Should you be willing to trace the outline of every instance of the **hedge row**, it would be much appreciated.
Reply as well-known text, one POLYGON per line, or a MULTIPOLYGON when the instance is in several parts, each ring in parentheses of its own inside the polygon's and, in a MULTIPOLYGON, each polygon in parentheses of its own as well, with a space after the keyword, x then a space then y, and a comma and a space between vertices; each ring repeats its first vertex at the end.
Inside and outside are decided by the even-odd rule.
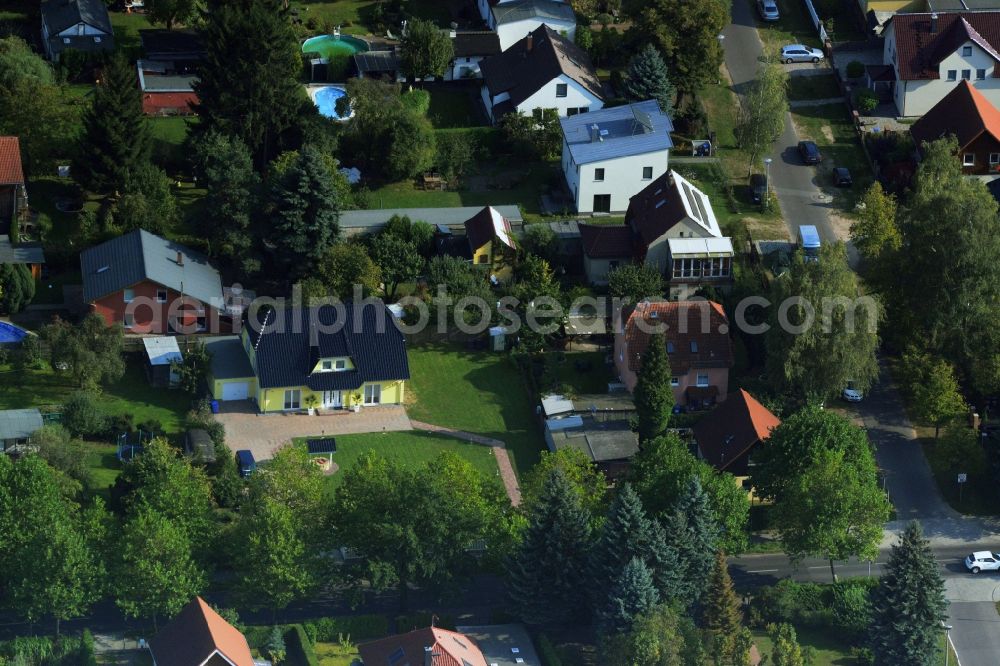
POLYGON ((543 666, 562 666, 562 662, 554 646, 545 634, 539 634, 535 642, 538 649, 538 654, 543 666))
POLYGON ((302 623, 306 634, 312 642, 337 642, 341 636, 350 638, 352 642, 356 643, 383 637, 389 634, 388 620, 383 615, 359 615, 342 617, 326 617, 302 623))
POLYGON ((285 628, 284 638, 286 650, 285 663, 289 666, 318 666, 319 662, 313 646, 301 624, 292 624, 285 628))

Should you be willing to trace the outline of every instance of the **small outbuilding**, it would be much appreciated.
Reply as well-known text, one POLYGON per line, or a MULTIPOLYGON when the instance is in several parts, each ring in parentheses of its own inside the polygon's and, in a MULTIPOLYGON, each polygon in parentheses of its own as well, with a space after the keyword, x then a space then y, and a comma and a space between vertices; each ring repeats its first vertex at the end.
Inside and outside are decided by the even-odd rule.
POLYGON ((150 383, 154 386, 174 386, 178 383, 179 378, 172 365, 175 361, 180 362, 183 358, 178 345, 176 337, 160 336, 143 338, 143 343, 146 354, 147 368, 147 373, 150 383))
POLYGON ((0 451, 10 454, 22 452, 29 443, 32 435, 43 426, 43 419, 38 409, 17 409, 0 411, 0 451))
POLYGON ((184 449, 186 455, 202 463, 214 463, 216 459, 214 442, 208 432, 203 429, 192 429, 185 432, 184 449))

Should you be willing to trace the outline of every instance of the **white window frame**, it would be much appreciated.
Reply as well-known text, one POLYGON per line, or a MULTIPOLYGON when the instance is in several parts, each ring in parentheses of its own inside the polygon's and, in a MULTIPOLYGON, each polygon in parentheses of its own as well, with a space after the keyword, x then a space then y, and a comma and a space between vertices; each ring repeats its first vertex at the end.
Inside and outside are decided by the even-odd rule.
POLYGON ((135 327, 134 315, 130 313, 125 313, 123 319, 123 327, 126 329, 130 329, 135 327))
POLYGON ((975 166, 975 153, 963 153, 962 160, 962 166, 975 166))
POLYGON ((157 303, 166 303, 168 296, 168 290, 164 289, 157 289, 156 295, 156 299, 157 303), (162 293, 162 298, 160 297, 162 293))
POLYGON ((994 166, 1000 164, 1000 153, 989 153, 989 165, 994 166))
POLYGON ((671 378, 670 383, 671 387, 679 387, 679 378, 675 376, 671 378))
POLYGON ((366 384, 364 390, 364 405, 376 405, 381 404, 381 385, 376 383, 377 384, 366 384))
POLYGON ((297 410, 301 408, 301 389, 285 389, 283 399, 283 409, 287 411, 290 410, 297 410))
POLYGON ((333 371, 333 360, 321 360, 321 371, 326 372, 333 371))
POLYGON ((135 296, 134 289, 127 288, 123 290, 123 299, 125 303, 130 303, 134 300, 135 296))
POLYGON ((708 374, 697 374, 696 379, 696 387, 706 387, 710 386, 710 380, 708 374))
POLYGON ((338 359, 334 361, 334 371, 341 371, 346 370, 346 360, 342 359, 338 359))

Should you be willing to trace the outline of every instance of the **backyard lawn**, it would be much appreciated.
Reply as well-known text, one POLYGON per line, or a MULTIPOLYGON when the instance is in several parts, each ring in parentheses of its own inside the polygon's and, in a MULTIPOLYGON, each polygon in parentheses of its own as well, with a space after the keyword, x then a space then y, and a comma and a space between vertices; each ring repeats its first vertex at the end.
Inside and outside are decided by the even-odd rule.
MULTIPOLYGON (((126 373, 121 380, 110 386, 105 387, 101 395, 101 403, 110 415, 131 414, 135 424, 150 420, 160 421, 166 434, 175 434, 181 432, 183 419, 191 405, 191 398, 180 390, 166 390, 152 387, 147 381, 140 360, 130 357, 126 373)), ((12 409, 58 405, 77 389, 69 377, 59 375, 50 369, 40 370, 29 370, 18 374, 11 366, 0 366, 0 409, 12 409)))
MULTIPOLYGON (((833 632, 819 628, 796 627, 796 632, 799 644, 804 647, 809 646, 815 650, 811 666, 850 666, 863 663, 851 656, 850 646, 832 635, 833 632)), ((772 648, 772 642, 766 633, 762 631, 753 631, 755 643, 763 654, 770 656, 772 648)), ((945 638, 942 634, 938 663, 945 664, 946 658, 944 652, 945 638)), ((949 649, 950 655, 946 663, 957 664, 954 651, 949 649)))
POLYGON ((846 102, 793 109, 792 116, 802 139, 812 139, 819 146, 824 158, 822 166, 817 169, 820 185, 829 192, 836 195, 841 210, 853 210, 856 203, 872 181, 871 171, 850 116, 846 102), (853 187, 845 189, 832 187, 832 167, 848 167, 853 179, 853 187))
MULTIPOLYGON (((348 34, 365 35, 374 31, 375 15, 376 6, 380 4, 380 0, 292 0, 290 6, 299 11, 299 17, 306 22, 313 18, 318 24, 317 33, 340 26, 343 33, 348 34)), ((433 20, 444 28, 453 18, 452 7, 460 8, 463 0, 413 0, 407 4, 408 11, 417 17, 433 20)), ((398 26, 393 28, 393 32, 398 34, 398 26)))
MULTIPOLYGON (((332 492, 342 482, 344 470, 349 469, 366 451, 373 451, 379 455, 399 461, 407 467, 417 467, 425 464, 445 452, 453 453, 461 457, 486 476, 493 478, 499 478, 495 458, 490 447, 432 433, 417 431, 404 431, 348 435, 337 435, 336 440, 337 450, 333 455, 333 461, 339 468, 338 472, 326 477, 328 491, 332 492)), ((297 438, 295 444, 304 446, 305 438, 297 438)))
POLYGON ((517 473, 522 475, 538 461, 540 451, 545 445, 538 426, 533 417, 534 410, 529 401, 521 373, 506 355, 483 352, 471 352, 456 346, 434 345, 409 349, 411 377, 407 410, 412 419, 476 433, 504 441, 512 457, 517 473))
POLYGON ((614 379, 611 371, 605 364, 606 352, 574 352, 560 353, 556 352, 546 355, 546 363, 551 364, 554 369, 559 384, 570 388, 575 395, 590 394, 605 394, 608 390, 608 383, 614 379))
POLYGON ((336 644, 330 643, 317 642, 314 646, 315 653, 318 659, 319 666, 351 666, 359 657, 357 650, 347 649, 336 644))
POLYGON ((472 127, 482 125, 482 117, 476 106, 478 98, 478 89, 457 89, 438 87, 430 88, 430 104, 427 115, 434 127, 438 129, 472 127))
POLYGON ((788 97, 789 101, 812 100, 843 97, 833 73, 813 76, 791 76, 789 80, 788 97))

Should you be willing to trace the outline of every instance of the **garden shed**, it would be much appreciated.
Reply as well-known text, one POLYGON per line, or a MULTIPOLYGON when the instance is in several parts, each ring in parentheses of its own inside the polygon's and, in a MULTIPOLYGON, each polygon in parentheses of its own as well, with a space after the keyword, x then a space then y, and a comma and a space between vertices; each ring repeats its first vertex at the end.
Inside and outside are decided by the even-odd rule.
POLYGON ((147 375, 152 386, 175 386, 179 380, 176 372, 171 368, 174 361, 180 362, 183 358, 178 345, 176 337, 158 336, 142 338, 146 356, 147 375))

